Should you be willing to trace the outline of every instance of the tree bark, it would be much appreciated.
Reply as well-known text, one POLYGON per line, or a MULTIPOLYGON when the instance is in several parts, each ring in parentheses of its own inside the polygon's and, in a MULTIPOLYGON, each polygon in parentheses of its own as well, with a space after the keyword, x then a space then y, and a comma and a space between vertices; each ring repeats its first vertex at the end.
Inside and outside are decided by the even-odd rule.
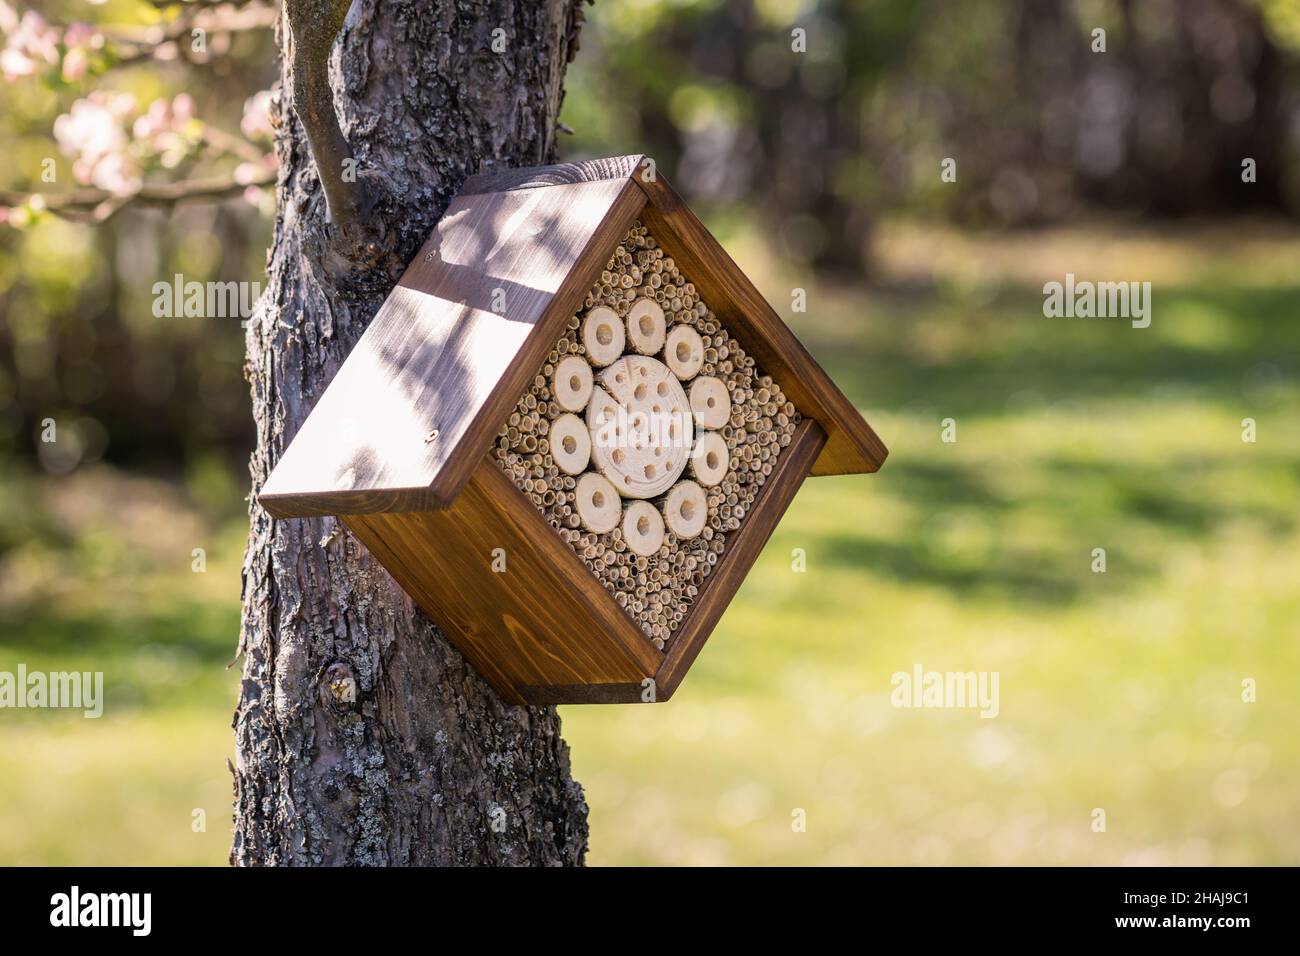
MULTIPOLYGON (((587 845, 586 807, 554 709, 505 705, 336 519, 273 520, 253 501, 243 574, 242 681, 234 723, 236 746, 233 865, 581 865, 587 845)), ((279 208, 263 306, 249 325, 247 367, 258 441, 249 466, 256 491, 465 177, 490 165, 515 166, 552 162, 565 66, 574 53, 582 14, 575 0, 357 0, 329 59, 335 106, 360 172, 383 177, 387 200, 372 212, 390 244, 379 269, 359 269, 341 254, 326 220, 326 202, 293 102, 291 39, 282 20, 279 33, 282 67, 278 97, 279 208)))

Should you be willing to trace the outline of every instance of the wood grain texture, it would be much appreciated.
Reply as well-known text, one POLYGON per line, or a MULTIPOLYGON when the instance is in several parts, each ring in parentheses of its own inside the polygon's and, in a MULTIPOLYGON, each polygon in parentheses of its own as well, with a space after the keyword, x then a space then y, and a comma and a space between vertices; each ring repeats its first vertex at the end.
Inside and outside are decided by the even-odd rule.
POLYGON ((487 681, 509 702, 519 704, 641 703, 645 677, 655 679, 655 703, 670 699, 725 611, 825 444, 826 433, 815 421, 804 419, 739 529, 728 538, 728 547, 704 585, 666 654, 657 650, 528 501, 490 459, 484 459, 452 507, 442 511, 343 516, 344 522, 487 681), (492 571, 493 550, 504 549, 507 572, 492 571))
POLYGON ((344 516, 344 522, 488 682, 509 702, 538 702, 522 694, 521 688, 543 686, 635 684, 656 672, 664 657, 625 614, 577 557, 495 464, 485 457, 451 508, 439 511, 344 516), (500 573, 492 568, 495 549, 503 549, 506 570, 500 573))
POLYGON ((460 191, 460 195, 495 192, 616 179, 628 179, 645 158, 643 154, 630 155, 536 167, 483 172, 468 178, 460 191))
POLYGON ((258 499, 276 517, 424 510, 448 507, 478 465, 496 431, 595 280, 610 251, 638 215, 646 199, 630 180, 623 178, 458 197, 394 289, 270 475, 258 499))
POLYGON ((544 685, 526 686, 519 688, 522 697, 531 705, 588 704, 644 703, 642 696, 644 689, 641 683, 544 685))
POLYGON ((812 471, 815 476, 878 471, 888 453, 886 446, 749 280, 661 175, 649 183, 638 175, 631 180, 644 191, 649 201, 640 218, 668 255, 672 256, 722 322, 765 371, 776 379, 799 411, 823 424, 828 439, 812 471))
POLYGON ((805 418, 797 427, 791 443, 782 453, 772 474, 764 484, 755 503, 736 532, 728 536, 726 549, 671 643, 662 665, 655 676, 658 701, 668 700, 675 691, 741 584, 826 443, 826 433, 817 422, 805 418))

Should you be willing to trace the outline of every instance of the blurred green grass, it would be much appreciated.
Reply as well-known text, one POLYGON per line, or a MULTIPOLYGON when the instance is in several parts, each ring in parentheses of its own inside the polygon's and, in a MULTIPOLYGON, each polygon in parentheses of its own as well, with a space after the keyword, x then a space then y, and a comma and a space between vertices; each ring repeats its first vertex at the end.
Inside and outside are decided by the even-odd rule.
MULTIPOLYGON (((1078 231, 1011 242, 939 232, 891 236, 887 291, 828 285, 809 287, 806 315, 781 310, 890 445, 891 457, 879 475, 818 479, 806 484, 674 700, 660 707, 563 708, 565 732, 592 810, 592 864, 818 863, 1293 864, 1300 860, 1300 665, 1296 640, 1300 619, 1300 282, 1293 273, 1300 237, 1266 231, 1264 242, 1224 242, 1221 235, 1144 235, 1129 247, 1078 231), (1154 322, 1143 331, 1116 320, 1048 320, 1041 315, 1040 283, 1072 271, 1082 278, 1154 279, 1154 322), (928 670, 999 671, 1001 714, 987 721, 973 712, 891 708, 890 675, 919 663, 928 670), (1244 417, 1258 420, 1258 443, 1240 441, 1244 417), (955 418, 958 442, 940 442, 940 421, 955 418), (1242 679, 1258 681, 1258 703, 1241 702, 1242 679), (1107 573, 1090 571, 1095 547, 1107 549, 1107 573), (1107 811, 1107 832, 1091 832, 1093 808, 1107 811), (791 570, 794 548, 807 551, 807 572, 791 570), (792 832, 794 810, 806 811, 807 832, 792 832)), ((237 636, 242 515, 195 503, 224 497, 103 470, 30 484, 7 507, 22 511, 24 534, 1 536, 0 667, 103 669, 113 692, 100 722, 62 714, 7 714, 0 723, 0 863, 222 863, 227 849, 233 672, 224 670, 237 636), (208 572, 191 573, 191 548, 207 547, 208 572), (207 809, 207 833, 191 832, 192 809, 207 809)), ((778 307, 801 282, 736 235, 737 258, 778 307)))

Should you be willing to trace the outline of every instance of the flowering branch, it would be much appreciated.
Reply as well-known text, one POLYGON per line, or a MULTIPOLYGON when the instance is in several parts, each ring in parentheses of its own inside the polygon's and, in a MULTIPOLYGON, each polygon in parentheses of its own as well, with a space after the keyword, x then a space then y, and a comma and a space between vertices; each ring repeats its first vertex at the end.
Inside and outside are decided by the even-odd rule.
POLYGON ((98 223, 106 222, 128 204, 171 206, 185 201, 222 199, 240 195, 250 188, 258 188, 275 183, 275 171, 258 173, 250 179, 238 176, 224 176, 200 178, 164 183, 143 183, 124 193, 94 188, 84 188, 61 194, 30 194, 0 192, 0 205, 15 206, 25 203, 36 212, 47 211, 75 221, 98 223))

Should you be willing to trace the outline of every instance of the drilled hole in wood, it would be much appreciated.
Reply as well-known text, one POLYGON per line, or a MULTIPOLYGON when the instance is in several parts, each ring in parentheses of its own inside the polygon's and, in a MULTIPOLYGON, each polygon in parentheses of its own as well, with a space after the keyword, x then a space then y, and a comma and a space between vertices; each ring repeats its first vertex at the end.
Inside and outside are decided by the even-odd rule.
POLYGON ((800 418, 796 408, 731 335, 673 262, 638 222, 607 263, 608 277, 595 284, 546 362, 554 371, 541 373, 498 436, 495 455, 502 466, 639 628, 663 651, 698 599, 742 523, 752 512, 800 418), (630 418, 620 428, 624 408, 630 418))

